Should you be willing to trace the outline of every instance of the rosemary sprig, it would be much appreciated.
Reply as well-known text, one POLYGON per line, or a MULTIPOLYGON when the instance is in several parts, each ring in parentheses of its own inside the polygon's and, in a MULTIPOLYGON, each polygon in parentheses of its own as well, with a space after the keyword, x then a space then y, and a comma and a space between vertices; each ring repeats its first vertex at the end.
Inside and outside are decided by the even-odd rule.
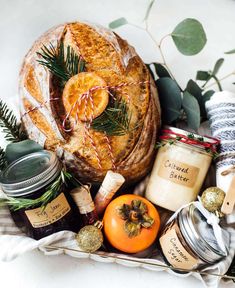
POLYGON ((21 126, 21 124, 17 123, 17 119, 16 117, 13 113, 13 111, 8 108, 7 104, 0 100, 0 127, 3 128, 2 130, 5 135, 5 139, 12 142, 19 142, 19 141, 27 139, 26 133, 23 130, 21 126))
POLYGON ((50 42, 49 47, 44 46, 41 48, 41 52, 37 52, 37 55, 43 59, 38 61, 39 63, 47 68, 50 72, 61 80, 61 86, 63 87, 68 80, 73 76, 85 70, 85 62, 83 58, 75 53, 71 46, 67 46, 66 54, 65 51, 64 45, 62 39, 58 44, 57 50, 50 42))
POLYGON ((68 180, 72 178, 71 174, 67 172, 62 170, 60 176, 52 183, 48 189, 43 195, 36 199, 17 198, 9 197, 2 199, 0 199, 0 205, 4 205, 5 204, 9 205, 12 210, 16 211, 20 209, 27 209, 37 207, 42 207, 44 210, 48 203, 49 203, 54 199, 55 199, 60 192, 60 190, 63 184, 66 184, 66 179, 69 179, 68 180))
POLYGON ((131 114, 129 114, 129 110, 125 100, 116 98, 118 99, 111 101, 109 105, 100 116, 94 119, 91 126, 93 129, 101 132, 105 132, 107 135, 112 136, 120 136, 124 135, 129 132, 130 132, 130 128, 131 114))

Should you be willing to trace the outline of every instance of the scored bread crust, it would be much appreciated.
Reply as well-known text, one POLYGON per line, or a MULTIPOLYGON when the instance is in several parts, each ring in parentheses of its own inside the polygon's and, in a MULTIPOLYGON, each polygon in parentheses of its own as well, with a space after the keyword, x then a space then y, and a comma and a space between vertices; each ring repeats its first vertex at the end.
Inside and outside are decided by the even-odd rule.
POLYGON ((136 182, 147 174, 151 168, 154 160, 156 139, 160 124, 160 107, 156 88, 148 70, 133 48, 127 42, 111 31, 96 25, 76 22, 61 25, 51 29, 38 39, 25 57, 20 73, 19 90, 22 121, 30 138, 41 144, 47 149, 55 151, 68 168, 74 172, 81 181, 88 182, 101 182, 108 170, 113 170, 122 174, 128 183, 136 182), (130 127, 130 132, 122 136, 107 136, 90 128, 88 137, 86 134, 84 122, 78 121, 71 132, 65 132, 62 123, 66 115, 61 92, 56 79, 47 69, 38 63, 39 58, 38 53, 44 45, 48 47, 50 43, 56 47, 61 39, 65 46, 65 52, 68 45, 72 47, 76 53, 84 58, 87 72, 92 72, 103 78, 110 87, 123 83, 131 84, 118 89, 115 93, 127 102, 131 116, 130 127))

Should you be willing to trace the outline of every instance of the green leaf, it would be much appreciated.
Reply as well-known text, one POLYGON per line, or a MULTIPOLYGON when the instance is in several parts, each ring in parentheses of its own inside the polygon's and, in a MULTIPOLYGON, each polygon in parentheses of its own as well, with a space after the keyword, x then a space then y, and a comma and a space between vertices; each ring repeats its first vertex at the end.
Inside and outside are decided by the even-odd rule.
POLYGON ((128 22, 124 17, 120 17, 122 18, 119 18, 115 20, 110 23, 109 24, 109 28, 111 29, 115 29, 126 24, 128 24, 128 22))
POLYGON ((225 54, 234 54, 235 53, 235 49, 225 52, 225 54))
POLYGON ((181 106, 182 102, 181 93, 180 89, 176 82, 170 78, 166 77, 157 80, 156 83, 159 95, 160 103, 161 104, 163 121, 168 124, 170 124, 177 119, 180 115, 181 106))
POLYGON ((180 52, 185 55, 194 55, 198 53, 202 50, 205 45, 207 40, 205 32, 202 25, 199 21, 195 19, 187 18, 181 22, 176 26, 174 30, 171 34, 171 36, 176 46, 179 51, 180 52))
POLYGON ((205 119, 207 118, 206 110, 205 108, 205 104, 202 97, 202 92, 203 90, 199 87, 197 83, 191 79, 190 81, 189 79, 186 89, 184 90, 188 92, 197 99, 200 109, 200 113, 202 118, 205 119))
POLYGON ((151 0, 146 11, 146 13, 144 19, 145 20, 147 20, 149 16, 150 12, 155 1, 156 0, 151 0))
POLYGON ((207 91, 206 91, 202 97, 204 103, 209 100, 210 100, 211 96, 216 92, 213 90, 209 90, 207 91))
POLYGON ((23 156, 31 153, 39 151, 43 149, 43 147, 34 141, 32 140, 24 140, 24 141, 13 143, 8 144, 6 148, 5 155, 7 162, 10 163, 23 156))
POLYGON ((168 71, 162 64, 156 63, 151 63, 154 65, 155 71, 158 77, 160 78, 167 77, 171 78, 171 77, 168 71))
POLYGON ((200 101, 202 96, 202 92, 203 90, 199 87, 197 83, 191 79, 188 82, 185 90, 189 92, 192 95, 199 101, 200 101))
POLYGON ((216 75, 221 67, 224 61, 224 58, 221 58, 217 60, 213 69, 212 74, 212 75, 216 75))
POLYGON ((210 73, 207 71, 198 71, 196 76, 196 80, 204 81, 208 81, 211 77, 210 73))
POLYGON ((187 117, 187 122, 189 127, 195 130, 196 130, 199 128, 200 124, 200 108, 197 99, 192 95, 188 92, 186 90, 183 94, 183 100, 182 105, 186 113, 187 117))

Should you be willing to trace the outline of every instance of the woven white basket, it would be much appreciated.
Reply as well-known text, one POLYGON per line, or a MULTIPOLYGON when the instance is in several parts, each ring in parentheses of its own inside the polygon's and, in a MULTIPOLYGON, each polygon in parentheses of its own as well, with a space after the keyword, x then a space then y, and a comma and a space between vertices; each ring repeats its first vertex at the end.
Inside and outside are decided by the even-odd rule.
MULTIPOLYGON (((157 248, 151 249, 151 258, 144 258, 150 251, 138 255, 132 256, 121 254, 99 251, 95 253, 87 253, 80 250, 75 239, 75 233, 68 231, 62 231, 39 240, 35 240, 26 236, 16 227, 14 222, 7 207, 0 209, 0 259, 3 261, 10 261, 26 252, 38 249, 47 255, 55 255, 64 254, 78 258, 89 258, 94 261, 106 263, 116 263, 124 266, 133 267, 141 267, 145 269, 156 271, 164 271, 182 277, 193 276, 201 280, 206 287, 218 287, 222 275, 224 275, 229 267, 233 258, 235 251, 235 232, 231 227, 230 231, 231 237, 230 254, 226 259, 212 266, 203 269, 200 273, 196 272, 180 273, 174 272, 164 261, 159 250, 157 248)), ((140 183, 134 193, 141 195, 143 192, 148 179, 146 179, 141 183, 140 183)), ((162 222, 165 222, 170 215, 167 213, 161 213, 162 222)))

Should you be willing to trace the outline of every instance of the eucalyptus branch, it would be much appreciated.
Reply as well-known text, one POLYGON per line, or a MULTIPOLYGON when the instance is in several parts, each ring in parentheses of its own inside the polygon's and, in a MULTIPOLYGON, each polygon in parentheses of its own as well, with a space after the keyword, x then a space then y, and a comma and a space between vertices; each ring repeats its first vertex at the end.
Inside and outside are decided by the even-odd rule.
POLYGON ((217 80, 212 83, 208 85, 206 85, 205 84, 204 89, 207 89, 217 84, 217 81, 218 81, 221 82, 230 77, 234 75, 235 75, 235 71, 232 72, 226 75, 219 79, 217 77, 217 80))

